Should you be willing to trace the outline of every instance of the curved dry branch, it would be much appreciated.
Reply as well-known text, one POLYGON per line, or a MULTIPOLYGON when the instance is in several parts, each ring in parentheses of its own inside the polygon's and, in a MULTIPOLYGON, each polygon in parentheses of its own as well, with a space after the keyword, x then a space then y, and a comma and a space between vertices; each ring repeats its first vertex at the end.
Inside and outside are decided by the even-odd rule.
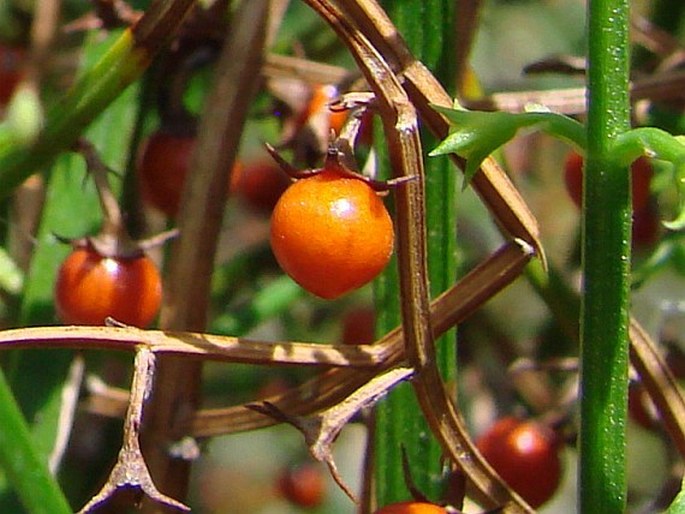
MULTIPOLYGON (((343 7, 347 16, 382 54, 385 60, 396 74, 402 77, 402 84, 426 126, 438 139, 443 139, 448 135, 449 126, 445 118, 434 110, 431 106, 436 105, 451 107, 454 102, 439 82, 424 65, 413 56, 399 33, 385 12, 375 0, 339 0, 339 4, 343 7)), ((535 248, 537 255, 545 262, 544 250, 539 238, 539 227, 536 219, 506 174, 494 159, 488 158, 483 162, 479 172, 474 175, 471 184, 489 210, 496 219, 507 237, 520 238, 535 248)), ((464 159, 452 153, 451 158, 460 168, 464 169, 464 159)))
POLYGON ((41 347, 50 348, 103 349, 133 351, 140 346, 147 346, 157 355, 179 355, 198 359, 255 364, 368 367, 375 367, 386 360, 391 350, 387 345, 363 345, 353 346, 295 342, 279 343, 256 341, 227 336, 220 336, 201 333, 174 331, 144 330, 128 327, 56 326, 52 327, 32 327, 0 331, 0 349, 35 349, 41 347))
MULTIPOLYGON (((102 348, 133 351, 140 345, 149 345, 154 353, 169 351, 188 356, 211 360, 269 365, 279 364, 273 361, 274 342, 245 341, 237 338, 180 332, 145 331, 133 328, 81 327, 38 327, 0 331, 0 349, 20 348, 55 347, 65 346, 86 349, 102 348)), ((357 361, 346 347, 309 343, 278 343, 282 354, 289 354, 290 358, 280 364, 294 364, 298 354, 304 363, 317 364, 311 353, 316 351, 317 359, 326 354, 328 361, 325 366, 330 367, 339 350, 350 362, 339 364, 347 369, 331 370, 294 389, 267 399, 281 410, 298 415, 307 415, 328 408, 346 397, 381 371, 402 363, 405 358, 403 333, 399 326, 372 345, 357 346, 364 356, 357 361)), ((523 268, 533 255, 532 247, 520 241, 510 241, 463 278, 460 282, 434 300, 430 305, 431 315, 430 322, 431 330, 438 336, 466 318, 519 276, 523 268)), ((264 427, 273 424, 272 420, 239 406, 200 411, 185 431, 196 437, 209 437, 264 427)), ((126 409, 127 399, 125 394, 118 394, 114 397, 94 390, 93 396, 104 396, 110 406, 104 414, 118 416, 126 409)))
MULTIPOLYGON (((325 0, 306 0, 310 5, 328 22, 348 46, 376 97, 385 129, 393 168, 398 176, 417 176, 416 180, 397 192, 398 247, 402 304, 402 318, 407 356, 416 373, 414 383, 418 398, 432 431, 440 441, 445 452, 460 466, 489 506, 504 506, 504 512, 531 512, 530 507, 508 487, 477 452, 452 402, 448 396, 436 365, 433 334, 430 328, 426 262, 423 159, 418 132, 416 112, 399 81, 379 52, 360 31, 367 27, 352 26, 350 13, 325 0)), ((539 248, 539 242, 527 229, 522 234, 533 245, 539 248)), ((377 16, 387 20, 386 28, 391 26, 379 6, 377 16)), ((356 10, 360 4, 354 2, 343 2, 356 10)), ((393 42, 402 44, 395 30, 393 42)), ((407 57, 410 52, 403 46, 403 57, 407 57)), ((412 61, 412 67, 421 67, 417 61, 412 61)), ((364 4, 378 7, 374 2, 369 1, 364 4)))

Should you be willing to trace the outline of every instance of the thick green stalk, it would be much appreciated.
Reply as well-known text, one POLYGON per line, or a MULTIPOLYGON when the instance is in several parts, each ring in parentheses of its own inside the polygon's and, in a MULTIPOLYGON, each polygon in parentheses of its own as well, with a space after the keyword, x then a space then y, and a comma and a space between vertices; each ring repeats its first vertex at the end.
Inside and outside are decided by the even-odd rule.
POLYGON ((629 14, 628 0, 590 0, 588 15, 588 143, 584 187, 582 258, 584 285, 581 309, 581 381, 580 480, 579 497, 580 513, 620 514, 625 511, 626 493, 625 421, 627 404, 629 279, 631 213, 630 200, 630 176, 627 168, 617 166, 611 157, 613 143, 616 137, 628 129, 630 121, 628 87, 629 63, 628 40, 629 14))
MULTIPOLYGON (((443 492, 442 451, 438 443, 432 436, 409 384, 402 384, 394 390, 378 408, 376 415, 376 497, 379 505, 406 499, 410 496, 405 484, 402 465, 402 449, 406 450, 412 478, 419 490, 433 500, 439 500, 443 492)), ((392 0, 384 3, 391 17, 412 50, 449 88, 452 84, 454 71, 453 18, 454 2, 450 0, 392 0)), ((446 159, 430 159, 426 161, 427 185, 426 199, 428 235, 428 263, 431 294, 435 296, 453 284, 456 279, 455 199, 456 176, 446 159)), ((393 270, 376 292, 380 301, 379 330, 384 332, 399 324, 399 287, 393 270)), ((438 341, 438 363, 446 380, 454 380, 455 364, 455 332, 450 331, 438 341)), ((434 148, 437 141, 423 138, 424 148, 434 148)))
POLYGON ((3 374, 0 373, 0 440, 0 466, 7 476, 14 488, 26 510, 32 514, 70 514, 72 511, 67 502, 55 479, 50 475, 43 457, 37 451, 28 427, 3 374))

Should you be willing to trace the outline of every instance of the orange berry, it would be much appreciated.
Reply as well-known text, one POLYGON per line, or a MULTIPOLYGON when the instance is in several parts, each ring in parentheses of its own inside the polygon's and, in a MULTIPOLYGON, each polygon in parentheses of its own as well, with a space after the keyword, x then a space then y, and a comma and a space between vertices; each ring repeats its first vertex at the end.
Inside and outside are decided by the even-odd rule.
POLYGON ((102 255, 92 247, 81 247, 73 250, 59 268, 55 289, 55 299, 58 316, 64 323, 73 324, 102 325, 109 316, 120 322, 142 328, 148 326, 158 313, 162 299, 161 277, 154 263, 144 255, 132 257, 108 257, 102 255))
POLYGON ((447 510, 441 506, 429 503, 412 501, 406 501, 387 505, 377 510, 374 514, 447 514, 447 510))
POLYGON ((286 468, 279 477, 277 486, 280 494, 293 504, 305 508, 313 508, 319 506, 324 500, 326 493, 326 484, 323 470, 320 466, 312 464, 304 464, 299 466, 286 468))
POLYGON ((363 180, 344 175, 338 171, 324 168, 320 173, 297 181, 284 192, 273 211, 271 223, 271 245, 275 256, 283 270, 305 289, 322 298, 331 299, 358 288, 375 278, 388 263, 393 249, 394 233, 391 217, 377 193, 363 180))

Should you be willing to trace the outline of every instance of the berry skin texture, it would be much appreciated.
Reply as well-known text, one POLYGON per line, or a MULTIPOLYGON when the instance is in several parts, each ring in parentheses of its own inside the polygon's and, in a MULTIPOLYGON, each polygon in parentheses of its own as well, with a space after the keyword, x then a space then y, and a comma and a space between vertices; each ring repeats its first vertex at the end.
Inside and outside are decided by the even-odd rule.
MULTIPOLYGON (((648 159, 640 157, 631 164, 631 174, 632 204, 634 212, 640 211, 646 207, 648 203, 650 194, 650 184, 653 173, 653 171, 648 159)), ((564 178, 567 191, 576 206, 580 208, 582 204, 583 188, 583 157, 574 151, 568 154, 565 164, 565 173, 564 178)))
POLYGON ((325 169, 318 174, 298 180, 285 191, 273 211, 271 222, 271 246, 277 261, 285 272, 306 290, 324 299, 334 299, 369 282, 379 274, 388 263, 393 249, 394 231, 391 217, 377 193, 363 180, 346 176, 335 170, 325 169))
POLYGON ((423 502, 409 501, 387 505, 377 510, 374 514, 446 514, 448 510, 438 505, 423 502))
POLYGON ((304 464, 299 466, 285 469, 278 479, 277 488, 281 495, 293 504, 305 508, 313 508, 321 505, 324 500, 326 493, 326 485, 322 469, 318 466, 311 464, 304 464))
POLYGON ((561 461, 559 453, 559 442, 553 431, 547 427, 532 421, 525 421, 512 417, 504 417, 496 422, 476 443, 481 454, 506 482, 513 489, 527 502, 533 507, 537 508, 551 498, 558 488, 561 477, 561 461))
POLYGON ((190 158, 196 142, 196 138, 188 134, 180 135, 161 130, 152 134, 145 142, 140 153, 137 167, 140 189, 143 200, 173 219, 177 214, 179 209, 181 195, 188 172, 190 158))
POLYGON ((73 250, 60 266, 55 287, 55 299, 58 316, 66 324, 89 325, 102 325, 108 315, 120 322, 141 328, 148 326, 158 313, 162 298, 161 278, 156 267, 150 259, 144 255, 128 258, 103 256, 91 247, 80 247, 73 250))

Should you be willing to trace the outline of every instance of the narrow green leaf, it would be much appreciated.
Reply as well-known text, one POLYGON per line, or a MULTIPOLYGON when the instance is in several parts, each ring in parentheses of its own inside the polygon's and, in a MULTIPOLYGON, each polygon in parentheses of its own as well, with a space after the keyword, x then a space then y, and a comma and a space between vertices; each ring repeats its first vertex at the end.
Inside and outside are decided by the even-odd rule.
MULTIPOLYGON (((70 250, 69 246, 59 241, 56 235, 73 238, 94 234, 99 228, 102 217, 93 182, 87 176, 83 159, 74 153, 59 156, 47 175, 47 194, 33 256, 26 279, 19 320, 21 326, 56 323, 53 298, 54 281, 59 266, 70 250)), ((12 353, 8 374, 8 380, 25 417, 31 425, 31 431, 37 452, 45 462, 53 451, 58 431, 65 428, 58 425, 63 406, 62 392, 73 357, 73 351, 36 350, 12 353)), ((102 159, 114 169, 123 171, 128 155, 128 142, 135 116, 134 112, 136 88, 130 88, 90 127, 86 135, 101 153, 102 159)), ((112 39, 101 41, 94 33, 85 47, 84 63, 88 65, 111 46, 112 39)), ((15 498, 4 484, 5 489, 0 495, 0 512, 18 512, 15 498)), ((112 183, 114 191, 120 190, 120 181, 114 179, 112 183)), ((10 488, 17 488, 13 482, 10 488)))

